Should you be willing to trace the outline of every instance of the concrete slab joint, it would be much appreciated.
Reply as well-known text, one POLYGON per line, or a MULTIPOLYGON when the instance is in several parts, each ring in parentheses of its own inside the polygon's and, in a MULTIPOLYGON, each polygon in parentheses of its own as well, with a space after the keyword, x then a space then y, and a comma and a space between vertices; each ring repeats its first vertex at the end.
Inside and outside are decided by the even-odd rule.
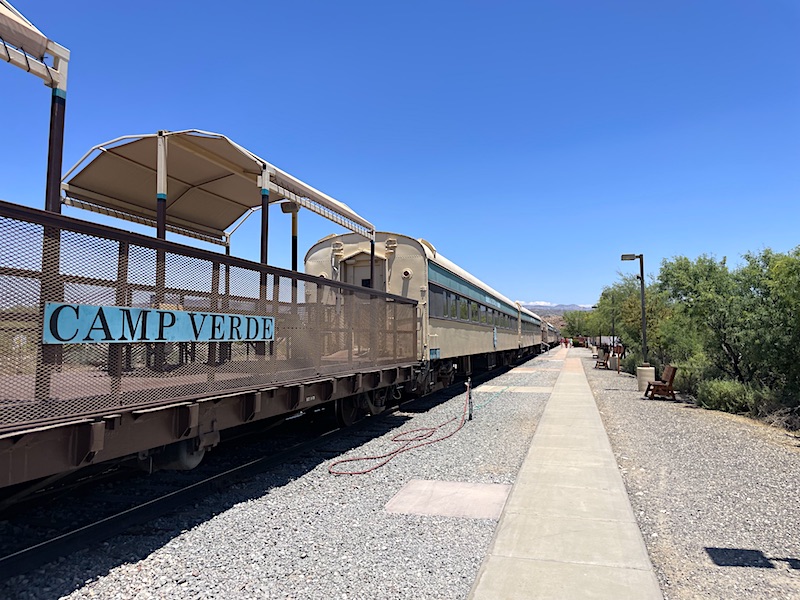
POLYGON ((489 552, 482 565, 469 597, 473 600, 596 598, 619 600, 659 600, 663 598, 633 512, 606 433, 580 360, 580 349, 560 352, 554 358, 564 358, 563 366, 536 430, 531 446, 506 503, 489 552))

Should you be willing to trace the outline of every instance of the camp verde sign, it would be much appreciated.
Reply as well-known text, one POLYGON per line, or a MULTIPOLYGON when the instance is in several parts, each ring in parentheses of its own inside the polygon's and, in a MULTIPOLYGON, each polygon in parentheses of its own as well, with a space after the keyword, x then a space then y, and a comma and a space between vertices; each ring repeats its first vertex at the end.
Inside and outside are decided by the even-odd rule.
POLYGON ((274 318, 267 316, 213 313, 205 312, 75 304, 46 302, 44 313, 43 344, 77 344, 151 342, 203 342, 272 341, 274 337, 274 318))

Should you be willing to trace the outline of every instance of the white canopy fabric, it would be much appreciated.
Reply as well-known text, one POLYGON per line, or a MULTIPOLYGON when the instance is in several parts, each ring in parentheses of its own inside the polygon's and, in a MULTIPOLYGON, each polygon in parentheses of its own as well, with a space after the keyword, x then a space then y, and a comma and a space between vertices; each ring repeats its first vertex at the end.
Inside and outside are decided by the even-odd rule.
POLYGON ((47 46, 47 37, 43 34, 9 3, 5 0, 0 0, 0 39, 22 50, 28 54, 42 60, 47 46))
POLYGON ((70 54, 69 50, 49 39, 43 34, 6 0, 0 0, 0 58, 41 78, 47 86, 60 91, 60 96, 65 97, 67 81, 67 71, 70 54), (53 57, 53 66, 49 66, 44 62, 46 53, 53 57))
MULTIPOLYGON (((246 215, 261 208, 262 173, 267 173, 268 180, 263 187, 269 191, 269 203, 291 201, 374 241, 374 226, 345 205, 286 173, 220 134, 197 130, 187 130, 176 132, 160 132, 167 141, 166 178, 166 225, 169 230, 226 246, 231 235, 226 230, 246 215)), ((125 219, 154 225, 157 217, 158 134, 124 136, 94 147, 62 178, 62 203, 112 215, 125 219), (93 158, 84 164, 91 155, 97 153, 93 158)))

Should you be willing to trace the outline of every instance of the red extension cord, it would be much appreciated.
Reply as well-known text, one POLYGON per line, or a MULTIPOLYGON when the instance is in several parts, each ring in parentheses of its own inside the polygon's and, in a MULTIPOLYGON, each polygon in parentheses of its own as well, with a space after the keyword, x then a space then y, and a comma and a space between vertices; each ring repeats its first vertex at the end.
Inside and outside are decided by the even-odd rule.
POLYGON ((452 436, 463 427, 467 418, 470 394, 469 386, 466 391, 464 405, 458 425, 454 430, 438 438, 430 439, 436 432, 456 419, 456 416, 434 427, 420 428, 397 434, 390 441, 402 444, 400 447, 388 453, 380 455, 348 458, 335 461, 329 465, 328 469, 331 474, 338 475, 355 475, 369 473, 384 465, 401 453, 442 441, 452 436), (335 467, 344 463, 377 460, 381 461, 366 469, 353 471, 336 469, 335 467))

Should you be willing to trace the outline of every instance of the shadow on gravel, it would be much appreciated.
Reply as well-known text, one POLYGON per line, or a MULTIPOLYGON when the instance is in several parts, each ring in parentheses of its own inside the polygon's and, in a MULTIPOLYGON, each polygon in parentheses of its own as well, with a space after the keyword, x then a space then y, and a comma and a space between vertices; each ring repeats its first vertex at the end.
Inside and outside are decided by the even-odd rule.
POLYGON ((678 398, 674 400, 670 398, 663 398, 659 397, 653 398, 648 398, 642 397, 642 400, 645 400, 649 402, 657 402, 668 403, 672 404, 683 405, 687 404, 687 402, 678 398))
POLYGON ((412 401, 406 404, 401 405, 401 412, 409 414, 421 414, 426 412, 438 405, 448 401, 466 392, 465 382, 453 384, 450 388, 445 389, 412 401))
MULTIPOLYGON (((208 491, 204 497, 181 506, 177 510, 146 523, 135 524, 116 537, 101 542, 93 550, 79 550, 39 569, 7 579, 9 574, 0 573, 0 597, 7 593, 14 597, 22 590, 38 588, 47 591, 45 597, 62 597, 81 589, 88 583, 128 563, 136 563, 167 544, 185 531, 195 527, 238 504, 257 500, 273 489, 282 487, 346 452, 402 426, 411 419, 410 415, 421 414, 464 393, 466 387, 463 383, 402 404, 399 414, 386 414, 364 419, 347 430, 347 435, 336 438, 324 447, 300 453, 288 462, 265 471, 248 474, 237 482, 226 481, 208 491)), ((324 421, 312 421, 298 421, 287 424, 289 428, 297 427, 308 430, 327 427, 324 421)), ((505 373, 509 369, 503 369, 488 376, 473 378, 473 385, 505 373)), ((130 485, 140 485, 135 479, 130 485)))
MULTIPOLYGON (((424 413, 437 405, 450 400, 466 392, 466 379, 455 382, 452 386, 422 397, 401 406, 402 412, 410 414, 424 413)), ((473 377, 471 383, 473 390, 479 385, 493 380, 509 372, 512 367, 501 367, 489 373, 484 373, 473 377)))
MULTIPOLYGON (((232 483, 228 480, 212 487, 203 498, 188 502, 171 513, 156 518, 149 522, 132 525, 125 532, 105 541, 99 541, 93 550, 78 550, 41 568, 8 578, 10 574, 0 573, 0 597, 17 597, 24 590, 39 589, 45 592, 45 596, 32 597, 63 597, 82 588, 95 579, 106 575, 116 568, 142 560, 186 531, 239 504, 257 500, 273 489, 282 487, 346 452, 402 426, 412 418, 408 415, 420 414, 465 393, 465 381, 448 388, 405 403, 400 408, 401 414, 386 414, 364 419, 348 429, 344 437, 337 437, 325 447, 300 453, 288 462, 265 471, 246 474, 238 482, 232 483)), ((473 387, 508 372, 508 367, 472 378, 473 387)), ((286 426, 308 429, 326 428, 324 421, 312 421, 296 421, 286 426)), ((135 479, 130 485, 140 485, 135 479)))
POLYGON ((726 548, 706 547, 705 549, 711 559, 717 566, 728 567, 744 567, 773 569, 777 568, 773 561, 787 563, 790 569, 800 569, 800 559, 794 558, 787 558, 767 557, 762 551, 750 549, 726 548))
MULTIPOLYGON (((345 437, 337 437, 326 447, 301 452, 284 464, 243 474, 241 479, 235 482, 228 480, 212 487, 205 495, 149 522, 134 524, 115 537, 101 542, 91 550, 78 550, 39 569, 7 579, 9 574, 0 572, 0 597, 20 597, 24 590, 39 589, 46 595, 33 597, 62 597, 79 590, 94 579, 107 575, 114 569, 129 563, 136 563, 167 544, 182 533, 241 503, 257 500, 273 489, 281 487, 306 474, 315 468, 344 453, 405 424, 410 418, 396 413, 365 419, 348 429, 345 437)), ((444 399, 438 394, 433 394, 441 403, 444 399)), ((412 401, 410 405, 417 406, 417 401, 412 401)))

